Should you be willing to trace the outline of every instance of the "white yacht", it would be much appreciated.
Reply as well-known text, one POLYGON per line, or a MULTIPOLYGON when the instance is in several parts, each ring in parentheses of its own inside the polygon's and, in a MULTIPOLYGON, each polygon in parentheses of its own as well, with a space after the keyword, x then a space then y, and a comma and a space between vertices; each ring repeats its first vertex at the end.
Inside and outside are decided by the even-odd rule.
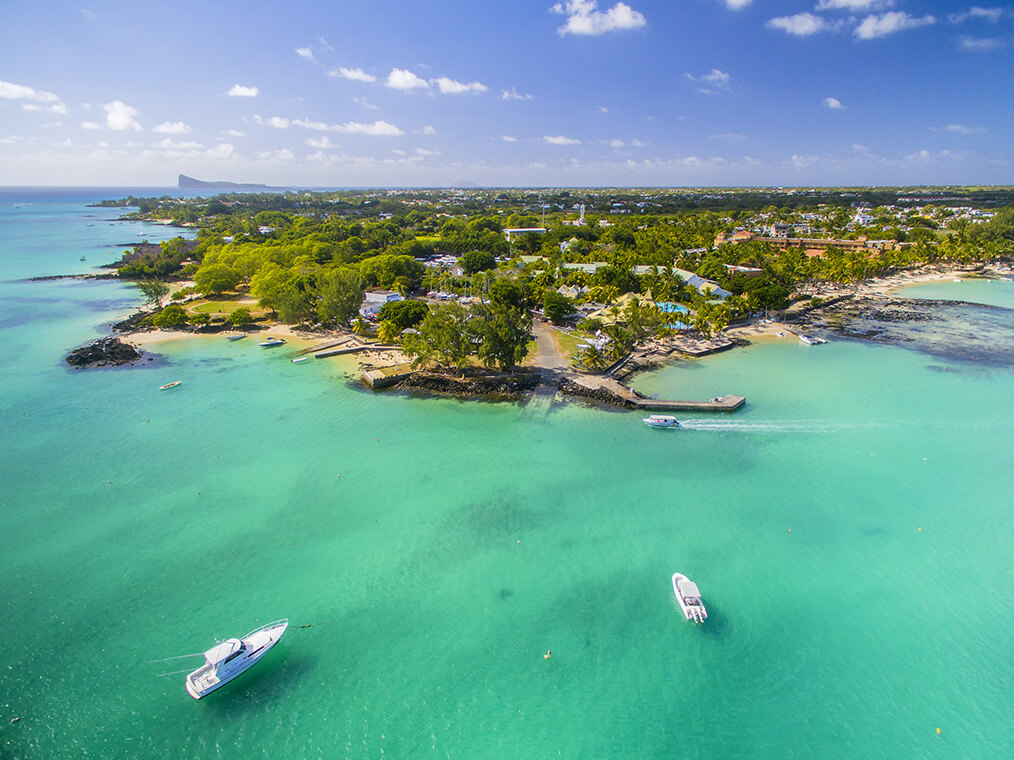
POLYGON ((815 336, 808 334, 798 334, 799 340, 809 345, 823 344, 827 342, 825 339, 815 336))
POLYGON ((668 415, 651 415, 647 418, 642 419, 643 423, 651 427, 658 428, 665 428, 672 429, 681 427, 678 421, 674 416, 668 415))
POLYGON ((701 623, 707 618, 707 612, 703 604, 698 586, 681 573, 675 573, 672 577, 673 590, 677 601, 686 619, 701 623))
POLYGON ((258 344, 261 348, 268 348, 283 345, 286 341, 281 338, 269 337, 268 339, 258 344))
POLYGON ((232 680, 247 670, 268 652, 278 641, 287 629, 289 619, 282 619, 261 627, 249 633, 241 639, 231 638, 204 652, 205 664, 188 675, 186 679, 186 689, 193 698, 200 699, 232 680))

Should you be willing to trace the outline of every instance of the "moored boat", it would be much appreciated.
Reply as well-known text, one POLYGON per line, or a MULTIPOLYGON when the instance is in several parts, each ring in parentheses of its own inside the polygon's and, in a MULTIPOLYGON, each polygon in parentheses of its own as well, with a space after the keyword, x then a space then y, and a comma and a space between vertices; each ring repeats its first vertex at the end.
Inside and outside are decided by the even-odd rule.
POLYGON ((241 334, 225 336, 228 341, 237 341, 247 337, 245 333, 239 333, 241 334))
POLYGON ((651 415, 647 418, 642 419, 642 422, 650 427, 666 429, 673 429, 681 427, 678 421, 674 416, 668 415, 651 415))
POLYGON ((805 344, 812 345, 823 344, 827 342, 825 339, 815 336, 808 334, 799 334, 798 336, 800 341, 804 342, 805 344))
POLYGON ((264 341, 259 343, 258 345, 263 348, 267 348, 279 346, 284 344, 285 340, 281 338, 277 338, 271 337, 264 341))
POLYGON ((698 586, 681 573, 674 573, 672 577, 672 583, 675 596, 686 619, 699 623, 703 622, 707 617, 707 611, 703 604, 698 586))
POLYGON ((311 357, 305 356, 301 357, 291 359, 291 363, 301 363, 306 361, 311 357))
POLYGON ((231 638, 204 652, 205 664, 186 676, 186 690, 193 698, 200 699, 219 688, 243 673, 265 655, 278 641, 287 629, 289 619, 282 619, 261 627, 249 633, 241 639, 231 638))
POLYGON ((159 390, 165 390, 176 387, 182 384, 182 381, 174 381, 161 386, 160 386, 159 390))

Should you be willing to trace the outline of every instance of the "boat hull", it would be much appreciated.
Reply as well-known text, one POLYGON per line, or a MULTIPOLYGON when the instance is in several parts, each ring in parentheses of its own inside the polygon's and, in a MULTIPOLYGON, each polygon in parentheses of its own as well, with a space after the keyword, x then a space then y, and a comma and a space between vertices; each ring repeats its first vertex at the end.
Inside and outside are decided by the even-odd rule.
POLYGON ((203 685, 196 682, 205 675, 205 666, 189 674, 186 679, 186 689, 189 695, 195 699, 199 700, 237 678, 248 670, 268 653, 281 638, 288 626, 288 619, 265 626, 246 635, 241 641, 246 646, 250 646, 254 654, 246 658, 223 676, 219 676, 216 668, 214 682, 203 685))
POLYGON ((675 597, 685 618, 689 621, 697 623, 702 623, 707 617, 707 611, 700 598, 696 598, 696 604, 687 604, 679 588, 680 582, 692 583, 688 577, 680 573, 675 573, 672 577, 672 584, 675 597))

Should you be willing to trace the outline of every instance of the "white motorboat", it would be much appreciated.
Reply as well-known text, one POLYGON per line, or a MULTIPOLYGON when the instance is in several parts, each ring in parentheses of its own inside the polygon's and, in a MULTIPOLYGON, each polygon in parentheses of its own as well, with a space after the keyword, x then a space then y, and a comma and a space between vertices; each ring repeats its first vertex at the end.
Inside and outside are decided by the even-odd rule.
POLYGON ((261 627, 249 633, 241 639, 231 638, 204 652, 205 664, 188 675, 186 679, 186 690, 194 699, 199 699, 216 690, 246 671, 267 653, 278 641, 287 629, 289 619, 282 619, 261 627))
POLYGON ((672 577, 673 590, 677 601, 687 620, 691 620, 697 623, 702 623, 707 617, 707 611, 703 604, 698 586, 681 573, 675 573, 672 577))
POLYGON ((301 363, 306 361, 311 357, 305 356, 301 357, 291 359, 291 363, 301 363))
POLYGON ((825 339, 815 336, 808 334, 799 334, 798 336, 800 341, 804 342, 805 344, 812 345, 823 344, 827 342, 825 339))
POLYGON ((258 345, 263 348, 267 348, 279 346, 284 344, 285 340, 281 338, 277 338, 271 337, 264 341, 259 343, 258 345))
POLYGON ((668 429, 672 429, 681 427, 678 421, 674 416, 668 415, 651 415, 647 418, 642 419, 642 422, 650 427, 668 429))
POLYGON ((227 341, 237 341, 242 339, 246 337, 246 333, 241 333, 239 334, 226 336, 227 341))

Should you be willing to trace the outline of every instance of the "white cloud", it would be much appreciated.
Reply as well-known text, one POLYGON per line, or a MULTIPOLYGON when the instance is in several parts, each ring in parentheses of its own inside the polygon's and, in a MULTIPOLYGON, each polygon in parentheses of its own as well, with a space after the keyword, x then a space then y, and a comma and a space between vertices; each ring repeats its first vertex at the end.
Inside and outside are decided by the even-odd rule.
POLYGON ((226 95, 236 97, 256 97, 259 93, 259 88, 255 87, 249 87, 236 84, 226 92, 226 95))
POLYGON ((81 128, 88 130, 97 130, 101 129, 101 125, 95 122, 91 121, 81 122, 81 128))
POLYGON ((512 87, 509 91, 504 89, 499 99, 506 100, 510 100, 529 101, 535 97, 530 94, 519 94, 516 89, 512 87))
POLYGON ((748 6, 751 4, 752 0, 722 0, 726 7, 731 10, 739 10, 748 6))
POLYGON ((856 27, 854 34, 857 39, 867 40, 881 38, 902 31, 936 23, 935 17, 928 15, 919 18, 913 17, 902 11, 893 11, 878 15, 869 15, 856 27))
POLYGON ((433 151, 422 148, 416 148, 415 153, 416 155, 424 157, 433 156, 437 156, 442 155, 437 151, 433 151))
POLYGON ((163 149, 189 150, 198 149, 205 147, 200 143, 195 141, 173 142, 171 139, 167 138, 159 142, 159 147, 163 149))
POLYGON ((619 2, 607 11, 598 10, 598 0, 566 0, 551 7, 552 12, 568 16, 565 22, 557 31, 562 36, 569 34, 594 36, 616 31, 641 28, 647 24, 644 15, 623 2, 619 2))
POLYGON ((294 154, 288 147, 274 151, 267 151, 259 152, 255 155, 259 160, 271 162, 287 162, 294 159, 294 154))
POLYGON ((429 87, 429 82, 419 77, 409 70, 394 68, 390 73, 385 82, 385 85, 390 88, 405 91, 410 91, 414 89, 425 89, 429 87))
POLYGON ((951 23, 956 24, 962 23, 967 20, 980 18, 988 21, 992 23, 998 23, 1001 18, 1005 15, 1004 9, 996 7, 990 8, 977 7, 973 6, 968 11, 949 15, 947 20, 951 23))
POLYGON ((610 111, 607 107, 599 105, 600 106, 596 106, 596 110, 600 113, 607 113, 610 111))
POLYGON ((366 97, 353 97, 353 102, 359 105, 363 108, 367 110, 379 110, 379 106, 374 105, 370 103, 366 97))
POLYGON ((340 124, 331 124, 301 119, 289 119, 275 116, 267 119, 255 114, 254 119, 255 123, 281 129, 293 126, 318 131, 368 135, 373 136, 399 136, 405 133, 396 126, 385 121, 376 121, 372 123, 348 122, 340 124))
POLYGON ((340 148, 341 146, 331 143, 330 139, 327 135, 320 137, 311 137, 306 140, 306 144, 311 147, 323 150, 324 149, 331 149, 340 148))
POLYGON ((80 9, 83 16, 90 20, 94 20, 96 18, 96 14, 89 9, 83 8, 80 9))
POLYGON ((959 44, 961 49, 970 52, 986 52, 1003 48, 1007 46, 1007 41, 1002 38, 980 38, 964 35, 960 37, 959 44))
POLYGON ((23 100, 28 100, 45 103, 59 102, 60 98, 53 93, 34 89, 28 86, 20 85, 0 80, 0 99, 23 100))
POLYGON ((626 142, 620 139, 615 138, 608 140, 602 140, 601 143, 607 145, 615 149, 619 149, 627 147, 645 147, 645 143, 637 139, 626 142))
POLYGON ((430 126, 431 125, 426 125, 422 130, 422 135, 432 136, 438 134, 434 127, 430 126))
POLYGON ((60 115, 66 115, 68 112, 67 107, 62 103, 57 103, 52 105, 49 110, 53 113, 60 115))
POLYGON ((547 136, 542 137, 543 142, 552 145, 575 145, 582 144, 580 140, 571 138, 564 136, 547 136))
POLYGON ((821 0, 816 7, 817 11, 832 10, 845 10, 858 12, 863 11, 870 11, 894 6, 894 0, 821 0))
POLYGON ((241 131, 233 129, 224 130, 223 134, 227 136, 234 137, 246 137, 245 133, 241 131))
POLYGON ((844 110, 845 108, 841 101, 836 98, 832 97, 828 97, 823 100, 823 105, 827 108, 833 110, 844 110))
POLYGON ((295 51, 298 56, 306 60, 310 61, 314 61, 314 55, 312 49, 308 47, 302 47, 295 50, 295 51))
POLYGON ((506 135, 502 135, 501 138, 502 141, 510 143, 515 143, 518 141, 517 138, 510 136, 506 135))
POLYGON ((375 82, 377 77, 367 73, 361 68, 352 68, 340 67, 337 69, 329 72, 329 76, 336 78, 342 78, 369 83, 375 82))
POLYGON ((852 149, 857 152, 867 154, 871 153, 871 149, 868 147, 857 143, 852 145, 852 149))
POLYGON ((965 135, 981 134, 987 131, 985 128, 977 127, 971 127, 959 124, 952 123, 945 126, 943 130, 950 132, 965 135))
POLYGON ((733 142, 741 142, 747 139, 747 136, 739 133, 721 133, 719 134, 709 135, 710 139, 721 140, 733 142))
POLYGON ((253 118, 256 124, 269 126, 280 129, 288 128, 290 124, 290 120, 285 118, 275 116, 267 119, 262 118, 260 115, 255 114, 253 118))
POLYGON ((464 83, 453 80, 446 77, 441 77, 431 81, 436 84, 441 94, 459 94, 473 92, 480 93, 488 90, 487 86, 479 82, 464 83))
POLYGON ((697 89, 704 94, 714 94, 719 90, 731 91, 730 85, 731 81, 731 75, 716 68, 711 70, 709 73, 699 76, 695 76, 685 72, 685 77, 690 80, 696 82, 701 82, 710 86, 697 89))
POLYGON ((807 12, 803 12, 792 16, 772 18, 767 22, 766 26, 773 29, 778 29, 795 36, 808 36, 831 29, 832 25, 820 17, 807 12))
POLYGON ((168 121, 156 126, 151 130, 156 133, 171 134, 186 134, 192 131, 191 127, 182 122, 168 122, 168 121))
POLYGON ((128 130, 141 131, 143 127, 135 120, 138 113, 136 109, 118 100, 102 106, 106 112, 106 125, 109 129, 117 131, 124 131, 128 130))

